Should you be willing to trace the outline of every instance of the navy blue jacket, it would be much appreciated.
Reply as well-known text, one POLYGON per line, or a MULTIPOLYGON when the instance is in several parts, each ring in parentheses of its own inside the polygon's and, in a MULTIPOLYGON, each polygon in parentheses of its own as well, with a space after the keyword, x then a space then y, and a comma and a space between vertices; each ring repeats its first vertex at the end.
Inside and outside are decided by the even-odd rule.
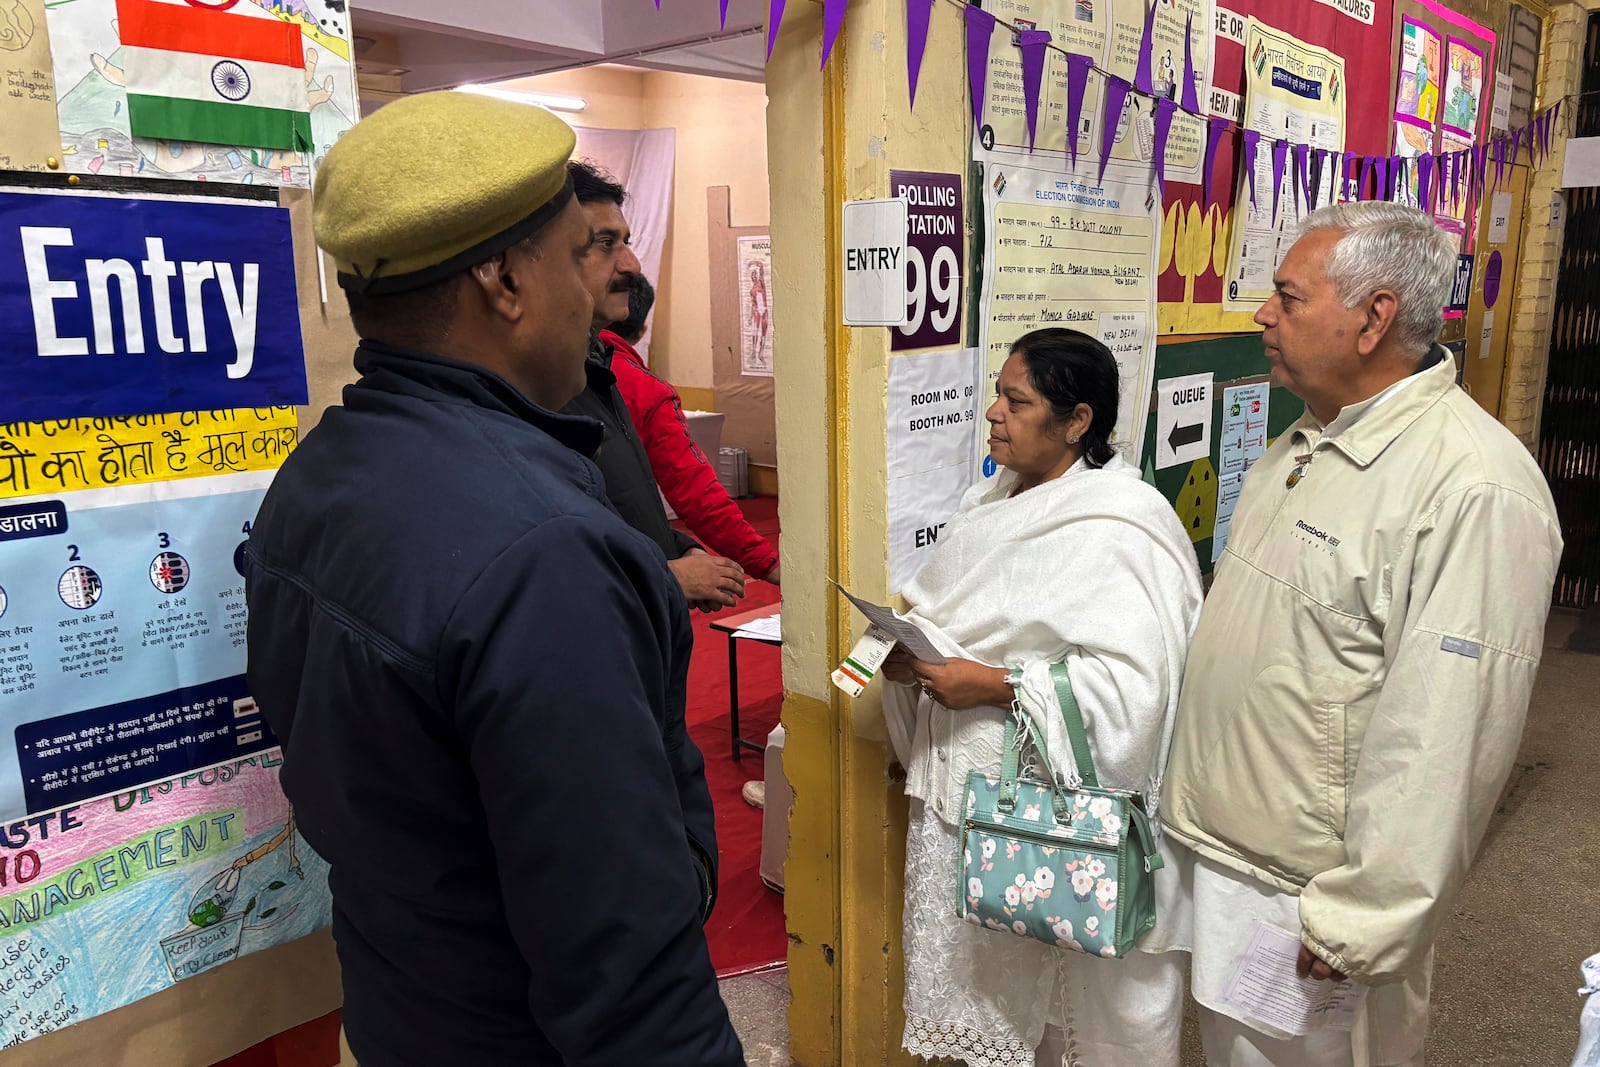
POLYGON ((254 697, 284 746, 283 783, 306 841, 331 865, 335 936, 343 970, 346 1034, 363 1065, 595 1065, 736 1067, 744 1062, 715 981, 701 925, 714 893, 716 844, 701 754, 686 735, 683 706, 692 635, 685 602, 660 550, 613 512, 591 455, 601 436, 593 421, 545 412, 499 377, 466 363, 364 342, 355 356, 361 376, 279 471, 252 528, 247 562, 249 677, 254 697))

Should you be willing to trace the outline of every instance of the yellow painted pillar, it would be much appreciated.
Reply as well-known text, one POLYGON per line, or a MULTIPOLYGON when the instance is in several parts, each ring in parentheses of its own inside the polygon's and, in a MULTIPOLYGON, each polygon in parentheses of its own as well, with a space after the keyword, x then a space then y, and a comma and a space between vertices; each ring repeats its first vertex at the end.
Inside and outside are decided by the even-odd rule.
POLYGON ((791 991, 791 1053, 803 1067, 912 1063, 900 1049, 903 979, 900 947, 906 802, 887 774, 889 755, 876 686, 854 702, 833 688, 828 677, 865 627, 827 584, 830 578, 880 603, 888 591, 885 426, 889 329, 841 326, 841 205, 846 200, 888 197, 891 168, 966 174, 970 131, 960 9, 936 3, 915 115, 908 105, 904 0, 855 0, 826 71, 820 69, 822 4, 791 0, 768 71, 768 146, 773 238, 777 438, 783 485, 780 508, 784 579, 785 770, 795 792, 785 879, 791 991))

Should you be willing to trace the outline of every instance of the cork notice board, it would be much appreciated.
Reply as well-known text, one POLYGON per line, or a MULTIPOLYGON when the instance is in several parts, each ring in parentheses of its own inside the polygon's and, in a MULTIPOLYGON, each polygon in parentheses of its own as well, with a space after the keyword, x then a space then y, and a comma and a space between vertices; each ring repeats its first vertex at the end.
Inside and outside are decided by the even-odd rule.
POLYGON ((711 316, 713 352, 713 387, 717 409, 725 415, 721 443, 746 449, 750 464, 777 466, 773 377, 744 375, 741 363, 741 310, 738 270, 738 239, 767 235, 768 226, 735 227, 731 225, 729 187, 718 186, 707 189, 711 316))

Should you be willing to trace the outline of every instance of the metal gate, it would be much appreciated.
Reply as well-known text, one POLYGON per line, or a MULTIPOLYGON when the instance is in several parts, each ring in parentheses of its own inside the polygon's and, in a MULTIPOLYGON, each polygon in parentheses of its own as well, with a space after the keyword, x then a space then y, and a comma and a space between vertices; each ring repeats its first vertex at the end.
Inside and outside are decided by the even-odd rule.
MULTIPOLYGON (((1555 600, 1558 605, 1583 608, 1600 604, 1600 188, 1567 189, 1566 216, 1548 356, 1548 368, 1537 457, 1554 496, 1566 546, 1556 582, 1555 600)), ((1584 54, 1583 92, 1576 109, 1573 137, 1600 137, 1600 12, 1589 15, 1584 54)))

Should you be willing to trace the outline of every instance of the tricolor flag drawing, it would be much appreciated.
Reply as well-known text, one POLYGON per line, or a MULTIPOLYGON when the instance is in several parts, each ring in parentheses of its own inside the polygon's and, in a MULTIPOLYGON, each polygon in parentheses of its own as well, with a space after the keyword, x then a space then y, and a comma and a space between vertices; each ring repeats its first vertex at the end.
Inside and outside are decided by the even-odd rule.
POLYGON ((131 131, 135 137, 309 152, 313 146, 301 31, 246 0, 116 0, 131 131))

